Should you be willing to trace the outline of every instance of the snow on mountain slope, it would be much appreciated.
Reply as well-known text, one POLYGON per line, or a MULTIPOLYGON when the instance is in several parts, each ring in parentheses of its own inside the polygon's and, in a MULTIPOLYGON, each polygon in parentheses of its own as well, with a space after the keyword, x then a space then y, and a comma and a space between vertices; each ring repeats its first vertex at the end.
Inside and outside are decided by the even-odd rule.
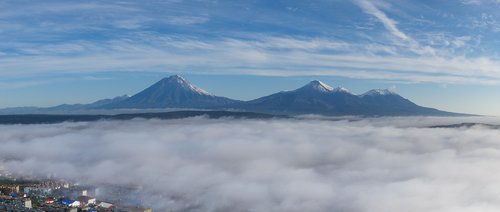
POLYGON ((364 94, 359 95, 360 97, 367 96, 373 96, 380 95, 378 96, 391 95, 398 95, 398 94, 388 89, 373 89, 369 91, 364 93, 364 94))
POLYGON ((183 108, 211 108, 237 102, 238 101, 227 98, 216 96, 192 84, 183 78, 177 75, 175 75, 162 79, 151 86, 127 99, 123 101, 103 106, 106 108, 183 108))

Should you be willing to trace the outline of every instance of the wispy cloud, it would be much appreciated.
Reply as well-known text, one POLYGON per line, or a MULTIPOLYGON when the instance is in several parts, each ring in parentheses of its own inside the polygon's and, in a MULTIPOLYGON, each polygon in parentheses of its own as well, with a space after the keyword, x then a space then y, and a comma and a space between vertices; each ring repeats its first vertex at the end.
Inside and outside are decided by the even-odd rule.
POLYGON ((390 18, 383 12, 375 6, 374 1, 364 0, 357 0, 358 5, 362 8, 365 13, 372 15, 378 19, 385 27, 385 28, 395 36, 405 41, 409 41, 411 38, 408 36, 397 27, 397 25, 396 21, 390 18))
MULTIPOLYGON (((385 13, 376 6, 375 2, 383 3, 387 4, 382 1, 356 0, 356 3, 362 8, 364 12, 377 18, 392 35, 401 40, 407 45, 409 49, 416 53, 420 55, 423 54, 427 54, 434 55, 435 51, 432 47, 428 46, 421 46, 418 41, 409 36, 398 28, 396 21, 388 17, 386 13, 385 13)), ((397 40, 395 43, 399 43, 397 40)))
POLYGON ((487 57, 471 58, 461 57, 427 56, 412 57, 397 53, 403 50, 382 45, 364 45, 335 40, 292 37, 261 37, 250 39, 204 39, 175 37, 155 35, 141 35, 135 37, 135 41, 128 39, 108 41, 97 44, 85 42, 67 43, 60 45, 41 45, 33 50, 29 48, 22 51, 30 54, 22 56, 5 56, 1 60, 0 67, 4 76, 29 76, 57 71, 69 73, 89 73, 103 71, 168 71, 213 74, 221 73, 228 74, 241 74, 279 76, 319 75, 341 76, 354 78, 400 80, 416 82, 464 83, 497 84, 500 78, 500 63, 487 57), (386 55, 379 55, 384 50, 386 55))
POLYGON ((474 5, 491 4, 500 4, 500 1, 498 0, 461 0, 462 4, 467 5, 474 5))

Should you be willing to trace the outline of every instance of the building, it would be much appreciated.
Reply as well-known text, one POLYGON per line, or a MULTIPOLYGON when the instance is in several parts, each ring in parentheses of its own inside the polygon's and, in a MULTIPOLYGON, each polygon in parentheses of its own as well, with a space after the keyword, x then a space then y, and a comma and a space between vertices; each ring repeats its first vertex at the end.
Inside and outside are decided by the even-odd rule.
POLYGON ((52 194, 53 193, 53 189, 52 188, 44 187, 26 187, 23 189, 24 193, 32 195, 43 196, 47 196, 52 194))
POLYGON ((55 198, 53 197, 48 197, 45 199, 45 203, 48 204, 53 204, 55 202, 55 198))
POLYGON ((78 201, 75 201, 67 206, 72 207, 80 207, 81 205, 82 204, 78 201))
POLYGON ((109 210, 114 208, 114 205, 110 203, 104 202, 100 202, 97 206, 101 208, 109 210))
POLYGON ((32 203, 31 199, 24 199, 24 206, 25 208, 29 208, 30 209, 34 207, 32 207, 32 203))
POLYGON ((80 207, 81 205, 82 204, 78 201, 73 200, 66 198, 62 199, 61 202, 62 204, 67 206, 70 207, 80 207))
POLYGON ((97 203, 96 198, 91 197, 87 196, 80 196, 76 199, 82 204, 82 206, 92 205, 96 205, 97 203))
POLYGON ((15 184, 0 184, 0 193, 7 194, 12 193, 16 193, 20 192, 20 186, 15 184))

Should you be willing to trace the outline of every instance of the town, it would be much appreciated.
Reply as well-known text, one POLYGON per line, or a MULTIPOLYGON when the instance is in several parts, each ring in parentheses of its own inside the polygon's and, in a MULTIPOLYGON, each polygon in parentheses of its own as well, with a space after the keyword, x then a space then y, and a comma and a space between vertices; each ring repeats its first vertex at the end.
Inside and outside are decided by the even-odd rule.
POLYGON ((122 187, 109 185, 96 187, 67 182, 60 180, 49 179, 43 180, 21 179, 5 175, 0 177, 0 212, 12 212, 16 211, 29 212, 78 212, 82 211, 93 212, 106 212, 110 211, 127 212, 152 212, 153 210, 149 207, 144 207, 141 202, 134 202, 129 200, 129 194, 136 192, 141 188, 131 187, 122 187), (106 196, 100 199, 94 196, 106 196))

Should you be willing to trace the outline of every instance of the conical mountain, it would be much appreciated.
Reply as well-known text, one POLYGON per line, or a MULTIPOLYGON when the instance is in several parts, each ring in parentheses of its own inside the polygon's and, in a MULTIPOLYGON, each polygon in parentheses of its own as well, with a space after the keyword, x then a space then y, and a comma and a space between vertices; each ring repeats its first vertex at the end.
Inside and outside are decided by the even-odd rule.
POLYGON ((150 108, 211 108, 238 102, 238 101, 223 97, 216 96, 205 91, 190 83, 180 76, 174 75, 161 80, 151 86, 127 99, 123 101, 104 106, 107 108, 137 108, 141 109, 150 108))

